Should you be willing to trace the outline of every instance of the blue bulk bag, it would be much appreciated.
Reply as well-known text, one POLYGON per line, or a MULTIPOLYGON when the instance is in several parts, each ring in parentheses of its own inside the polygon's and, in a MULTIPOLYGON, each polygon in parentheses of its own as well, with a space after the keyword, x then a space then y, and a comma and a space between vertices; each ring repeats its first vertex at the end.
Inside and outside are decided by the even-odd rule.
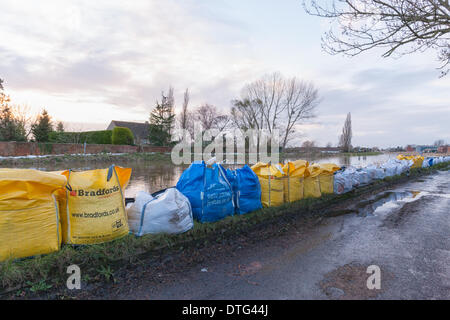
POLYGON ((260 183, 258 177, 248 165, 243 166, 245 167, 234 170, 227 170, 227 176, 233 188, 233 193, 234 199, 236 206, 236 214, 243 214, 257 210, 262 208, 261 197, 261 188, 260 183))
POLYGON ((202 223, 207 222, 214 222, 234 214, 233 190, 231 185, 227 178, 225 171, 221 165, 215 164, 210 168, 203 161, 192 163, 190 167, 183 172, 177 184, 176 188, 188 198, 191 204, 194 218, 202 223))

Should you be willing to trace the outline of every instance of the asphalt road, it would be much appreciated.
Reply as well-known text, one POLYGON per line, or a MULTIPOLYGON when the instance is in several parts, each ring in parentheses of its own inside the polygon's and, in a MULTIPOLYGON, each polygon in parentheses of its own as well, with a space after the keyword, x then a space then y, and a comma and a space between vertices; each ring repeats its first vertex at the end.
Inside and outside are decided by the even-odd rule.
POLYGON ((246 248, 237 249, 231 257, 212 259, 176 276, 174 280, 157 286, 147 286, 137 287, 130 292, 120 294, 114 298, 140 299, 340 299, 450 299, 450 171, 436 173, 399 186, 394 189, 363 199, 351 206, 335 211, 335 216, 323 219, 312 228, 290 232, 278 238, 265 240, 246 248), (367 289, 367 279, 371 274, 367 273, 367 266, 375 265, 380 268, 380 289, 367 289))

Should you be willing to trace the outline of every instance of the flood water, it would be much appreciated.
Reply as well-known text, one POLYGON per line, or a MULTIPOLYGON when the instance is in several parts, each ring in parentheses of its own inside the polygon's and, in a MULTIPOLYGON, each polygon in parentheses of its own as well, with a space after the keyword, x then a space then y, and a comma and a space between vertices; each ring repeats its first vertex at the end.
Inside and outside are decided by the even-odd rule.
MULTIPOLYGON (((188 166, 177 166, 172 164, 170 160, 166 163, 162 162, 118 160, 113 164, 125 167, 131 167, 133 170, 131 180, 125 192, 125 197, 134 197, 138 191, 145 191, 151 193, 170 187, 175 186, 182 173, 188 166)), ((328 156, 324 158, 302 157, 310 162, 323 163, 334 163, 341 166, 347 166, 351 165, 357 167, 366 166, 372 163, 382 163, 386 161, 390 158, 395 158, 396 154, 380 154, 382 155, 368 156, 328 156)), ((84 161, 74 161, 59 163, 55 165, 45 165, 41 166, 37 164, 27 166, 29 168, 47 171, 54 171, 71 169, 74 170, 87 170, 105 168, 109 164, 92 162, 87 159, 84 161)), ((287 157, 285 161, 294 160, 299 159, 294 156, 287 157)), ((226 166, 227 167, 240 167, 240 165, 226 166)))

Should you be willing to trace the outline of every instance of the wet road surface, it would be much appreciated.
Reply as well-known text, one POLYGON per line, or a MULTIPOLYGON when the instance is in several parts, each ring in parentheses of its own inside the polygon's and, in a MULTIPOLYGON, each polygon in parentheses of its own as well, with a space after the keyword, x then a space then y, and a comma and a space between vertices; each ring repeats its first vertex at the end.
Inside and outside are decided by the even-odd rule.
POLYGON ((310 229, 291 232, 278 238, 268 240, 234 252, 233 257, 212 259, 179 275, 172 282, 152 287, 138 287, 130 293, 120 295, 115 298, 144 299, 450 299, 450 172, 446 171, 420 178, 364 199, 349 207, 337 209, 310 229), (366 268, 371 265, 377 265, 381 271, 381 289, 369 290, 366 285, 369 275, 366 268))

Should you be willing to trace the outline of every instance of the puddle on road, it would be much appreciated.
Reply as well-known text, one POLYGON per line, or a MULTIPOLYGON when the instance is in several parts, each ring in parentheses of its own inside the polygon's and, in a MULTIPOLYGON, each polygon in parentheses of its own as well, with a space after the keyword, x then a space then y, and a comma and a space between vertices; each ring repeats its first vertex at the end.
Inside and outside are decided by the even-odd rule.
POLYGON ((356 211, 357 215, 363 217, 376 215, 376 211, 381 211, 384 209, 392 209, 398 206, 398 202, 401 201, 405 203, 418 199, 421 192, 419 191, 388 191, 376 196, 375 200, 371 200, 360 202, 357 207, 356 211))
POLYGON ((400 201, 406 202, 415 201, 425 193, 418 191, 387 191, 376 195, 366 200, 361 201, 357 204, 347 209, 331 212, 326 216, 333 217, 350 214, 355 214, 362 217, 371 216, 377 215, 376 213, 385 209, 390 210, 398 206, 400 201))
POLYGON ((418 200, 419 199, 424 196, 436 196, 450 199, 450 194, 443 191, 437 190, 433 192, 426 191, 406 190, 401 191, 387 191, 377 194, 350 206, 346 209, 337 210, 328 213, 326 217, 335 217, 345 215, 354 214, 361 217, 375 216, 390 212, 401 207, 406 203, 418 200))

